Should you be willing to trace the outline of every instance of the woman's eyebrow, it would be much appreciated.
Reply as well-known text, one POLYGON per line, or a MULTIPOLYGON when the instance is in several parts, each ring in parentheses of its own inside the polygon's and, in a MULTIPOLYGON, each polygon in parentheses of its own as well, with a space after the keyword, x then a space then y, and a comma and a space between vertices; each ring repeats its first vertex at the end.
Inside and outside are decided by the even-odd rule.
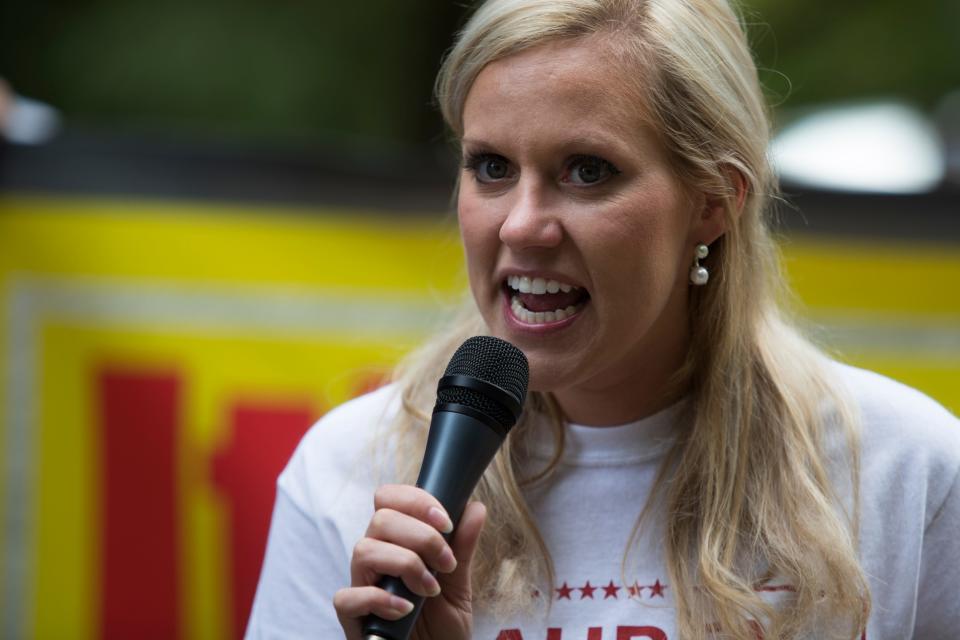
POLYGON ((491 146, 490 144, 484 141, 477 140, 470 138, 462 138, 460 142, 462 148, 463 147, 486 148, 491 146))
MULTIPOLYGON (((586 147, 604 147, 626 153, 630 150, 621 137, 597 132, 589 132, 584 134, 577 134, 557 140, 551 146, 559 150, 567 150, 586 147)), ((484 140, 464 137, 460 141, 461 148, 485 149, 495 148, 498 146, 484 140)))

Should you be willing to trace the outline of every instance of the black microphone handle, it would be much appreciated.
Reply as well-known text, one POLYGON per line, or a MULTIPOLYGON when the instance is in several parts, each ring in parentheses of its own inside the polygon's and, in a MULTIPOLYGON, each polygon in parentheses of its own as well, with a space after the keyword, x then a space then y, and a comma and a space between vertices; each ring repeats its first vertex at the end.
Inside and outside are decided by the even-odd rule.
MULTIPOLYGON (((470 415, 448 410, 440 410, 433 414, 423 461, 416 485, 437 498, 447 512, 456 527, 476 485, 503 441, 505 434, 470 415)), ((410 591, 398 577, 384 576, 378 586, 413 603, 415 607, 406 617, 390 622, 372 614, 365 619, 363 633, 365 640, 407 640, 424 603, 424 598, 410 591)), ((452 533, 444 536, 448 541, 453 537, 452 533)))

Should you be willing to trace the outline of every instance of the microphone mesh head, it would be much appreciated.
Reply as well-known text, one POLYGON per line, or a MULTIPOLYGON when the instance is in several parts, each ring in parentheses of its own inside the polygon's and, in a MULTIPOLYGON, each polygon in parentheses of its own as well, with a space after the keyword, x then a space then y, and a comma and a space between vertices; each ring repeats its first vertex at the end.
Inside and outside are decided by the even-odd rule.
MULTIPOLYGON (((516 398, 520 404, 524 404, 529 378, 528 362, 523 352, 510 343, 495 337, 485 336, 476 336, 466 340, 457 350, 449 362, 444 375, 464 375, 479 379, 497 386, 516 398)), ((499 402, 476 390, 459 387, 450 387, 439 390, 437 404, 458 403, 485 413, 506 428, 512 427, 518 417, 499 402)))

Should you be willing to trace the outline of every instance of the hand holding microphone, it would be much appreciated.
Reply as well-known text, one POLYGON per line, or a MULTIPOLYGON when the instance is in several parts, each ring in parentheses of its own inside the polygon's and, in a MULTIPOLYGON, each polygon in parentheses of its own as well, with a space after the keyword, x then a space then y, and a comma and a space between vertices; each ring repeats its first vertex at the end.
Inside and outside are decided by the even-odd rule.
POLYGON ((467 504, 468 498, 523 408, 528 378, 528 364, 522 352, 505 341, 489 337, 474 337, 464 342, 452 358, 440 382, 425 453, 416 487, 391 485, 380 488, 375 499, 376 510, 364 538, 356 545, 351 563, 351 587, 338 592, 333 603, 349 640, 408 640, 417 623, 416 640, 457 640, 470 638, 472 619, 469 567, 485 517, 485 508, 478 503, 467 504))

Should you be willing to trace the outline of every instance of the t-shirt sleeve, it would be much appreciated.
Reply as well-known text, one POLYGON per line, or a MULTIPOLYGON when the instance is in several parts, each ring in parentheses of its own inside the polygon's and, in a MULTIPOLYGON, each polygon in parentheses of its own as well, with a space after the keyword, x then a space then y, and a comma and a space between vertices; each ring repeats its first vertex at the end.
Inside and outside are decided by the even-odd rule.
POLYGON ((916 621, 913 637, 917 640, 960 638, 960 473, 954 473, 953 482, 942 504, 925 530, 921 553, 920 581, 917 604, 916 621))
POLYGON ((314 521, 295 502, 282 486, 278 488, 263 566, 245 638, 249 640, 312 638, 342 638, 342 630, 336 617, 331 597, 336 590, 351 583, 346 569, 349 565, 335 526, 314 521))

